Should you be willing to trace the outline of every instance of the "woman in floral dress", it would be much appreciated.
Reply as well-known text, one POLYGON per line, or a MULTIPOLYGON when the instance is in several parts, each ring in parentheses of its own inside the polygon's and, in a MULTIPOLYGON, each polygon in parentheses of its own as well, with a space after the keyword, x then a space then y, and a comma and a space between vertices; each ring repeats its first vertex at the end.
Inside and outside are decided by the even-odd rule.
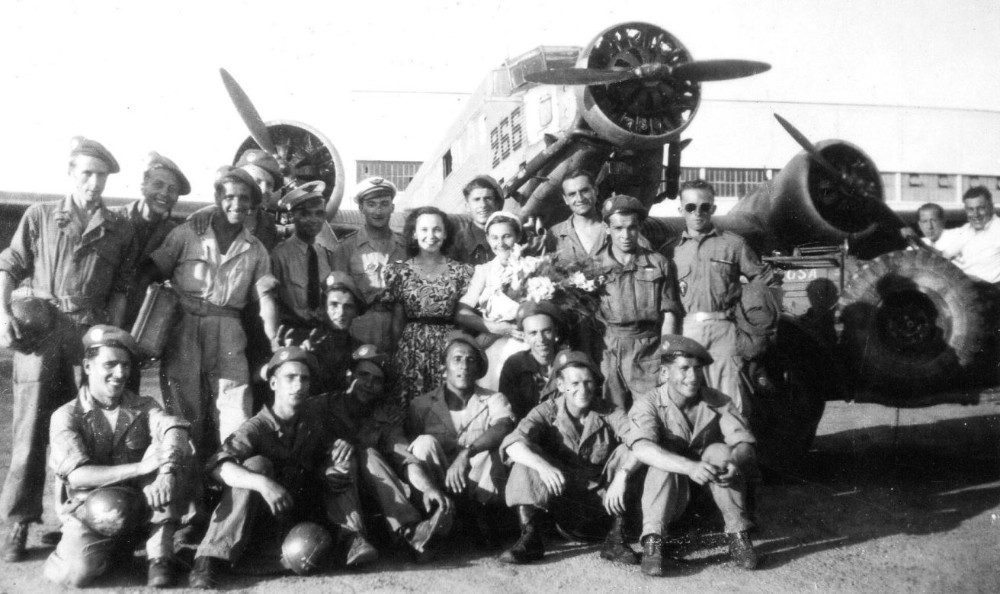
POLYGON ((446 335, 455 329, 454 319, 459 298, 465 293, 473 271, 472 267, 447 258, 444 253, 453 241, 454 233, 452 224, 442 211, 434 207, 419 207, 408 214, 404 227, 404 239, 410 259, 389 264, 386 270, 386 299, 394 304, 393 329, 393 344, 397 345, 393 360, 397 391, 406 403, 438 386, 443 379, 443 358, 446 335))

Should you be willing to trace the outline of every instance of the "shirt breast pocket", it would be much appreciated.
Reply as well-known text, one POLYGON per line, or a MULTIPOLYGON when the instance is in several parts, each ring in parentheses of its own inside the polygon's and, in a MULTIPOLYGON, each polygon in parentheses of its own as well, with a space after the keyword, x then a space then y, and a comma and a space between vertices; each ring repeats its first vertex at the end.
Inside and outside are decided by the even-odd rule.
POLYGON ((658 268, 644 268, 635 271, 635 287, 637 311, 636 315, 638 319, 651 318, 658 318, 660 306, 660 296, 665 278, 663 271, 658 268))

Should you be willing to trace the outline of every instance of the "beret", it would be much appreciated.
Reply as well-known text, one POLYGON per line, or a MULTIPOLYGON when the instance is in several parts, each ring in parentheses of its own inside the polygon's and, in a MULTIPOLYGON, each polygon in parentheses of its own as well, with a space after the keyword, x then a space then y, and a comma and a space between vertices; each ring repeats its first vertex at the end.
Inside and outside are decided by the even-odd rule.
POLYGON ((393 199, 397 193, 397 188, 392 182, 380 177, 372 177, 364 180, 358 184, 354 197, 354 201, 359 204, 367 198, 382 197, 386 196, 393 199))
POLYGON ((138 355, 138 349, 134 338, 127 332, 117 327, 109 325, 94 325, 84 335, 82 340, 84 349, 99 346, 119 347, 125 349, 133 356, 138 355))
POLYGON ((238 182, 248 185, 251 189, 252 196, 251 197, 253 204, 259 204, 263 198, 261 191, 255 180, 245 170, 232 166, 222 166, 216 171, 215 186, 217 190, 226 182, 238 182))
POLYGON ((109 173, 115 174, 120 172, 120 168, 119 164, 111 152, 100 143, 82 136, 76 136, 71 139, 70 150, 70 158, 81 154, 99 159, 107 163, 109 167, 109 173))
POLYGON ((310 201, 317 200, 325 201, 323 194, 326 187, 325 183, 321 181, 313 181, 304 183, 290 191, 277 202, 281 208, 290 212, 298 208, 303 206, 310 201))
POLYGON ((389 361, 388 355, 380 352, 376 346, 369 344, 364 344, 356 349, 352 354, 352 359, 355 364, 365 361, 369 361, 379 367, 385 375, 387 371, 386 367, 389 361))
POLYGON ((546 315, 550 317, 561 332, 564 322, 562 310, 557 306, 551 302, 545 301, 536 302, 532 300, 526 300, 520 306, 516 315, 516 322, 519 329, 523 330, 523 322, 525 318, 537 315, 546 315))
POLYGON ((191 186, 189 181, 174 161, 154 151, 150 151, 147 155, 144 171, 149 171, 157 169, 165 169, 172 172, 177 176, 179 185, 178 195, 188 195, 191 191, 191 186))
POLYGON ((285 363, 290 362, 299 362, 305 364, 313 374, 318 373, 318 365, 316 360, 312 353, 298 346, 286 346, 276 350, 264 369, 262 375, 266 379, 270 378, 276 369, 285 363))
POLYGON ((245 150, 233 166, 240 168, 250 165, 256 166, 266 171, 272 176, 275 189, 283 187, 285 182, 280 165, 276 158, 266 151, 259 149, 249 149, 245 150))
POLYGON ((503 211, 496 211, 489 216, 485 224, 484 229, 488 230, 491 225, 497 222, 509 222, 514 224, 519 234, 522 234, 522 224, 518 217, 511 213, 503 211))
POLYGON ((614 214, 622 212, 634 212, 640 215, 640 220, 644 220, 647 216, 648 212, 644 205, 637 199, 627 195, 615 194, 608 198, 604 203, 602 207, 602 217, 605 222, 614 214))
POLYGON ((465 333, 459 331, 455 331, 448 334, 446 338, 445 357, 452 346, 457 343, 463 343, 471 347, 479 360, 479 371, 475 379, 478 380, 485 376, 489 367, 489 363, 485 353, 473 337, 465 333))
POLYGON ((589 369, 594 375, 595 380, 599 381, 603 379, 600 370, 590 357, 586 354, 580 351, 573 351, 563 350, 554 359, 553 364, 552 375, 557 376, 565 368, 569 366, 583 366, 589 369))
POLYGON ((353 296, 360 313, 366 308, 367 303, 353 278, 347 272, 336 270, 331 272, 324 280, 324 291, 327 292, 334 290, 346 290, 353 296))
POLYGON ((678 335, 662 335, 659 350, 659 354, 661 358, 667 356, 676 355, 688 357, 697 359, 705 365, 711 365, 714 360, 711 356, 706 348, 696 341, 690 338, 678 335))

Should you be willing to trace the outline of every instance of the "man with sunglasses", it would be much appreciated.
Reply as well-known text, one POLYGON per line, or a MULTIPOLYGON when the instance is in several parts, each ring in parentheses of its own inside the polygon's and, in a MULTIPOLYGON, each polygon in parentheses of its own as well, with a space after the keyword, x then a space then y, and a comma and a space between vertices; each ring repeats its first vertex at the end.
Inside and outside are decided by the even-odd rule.
POLYGON ((711 218, 716 209, 714 188, 704 180, 697 179, 684 182, 681 187, 679 209, 687 224, 673 249, 673 259, 676 266, 680 299, 683 310, 683 335, 700 343, 707 348, 714 362, 705 368, 707 385, 731 397, 745 416, 749 413, 748 406, 741 396, 739 388, 739 373, 743 360, 737 352, 736 329, 734 310, 742 294, 741 275, 751 281, 759 276, 768 287, 774 284, 773 274, 740 236, 717 228, 711 218))

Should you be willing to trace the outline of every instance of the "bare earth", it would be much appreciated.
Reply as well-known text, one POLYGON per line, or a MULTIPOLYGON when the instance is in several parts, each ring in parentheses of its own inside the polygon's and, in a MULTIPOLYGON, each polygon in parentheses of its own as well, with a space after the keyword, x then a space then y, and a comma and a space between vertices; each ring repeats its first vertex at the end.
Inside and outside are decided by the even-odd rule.
MULTIPOLYGON (((759 491, 761 530, 754 538, 766 558, 757 572, 740 571, 727 564, 727 551, 717 525, 680 534, 678 545, 690 562, 675 574, 660 579, 646 578, 637 567, 616 566, 597 558, 597 545, 573 545, 551 538, 543 562, 513 568, 495 561, 499 551, 482 551, 466 539, 456 538, 446 544, 437 561, 426 567, 413 564, 402 554, 387 553, 371 570, 361 573, 332 573, 310 577, 229 577, 223 589, 268 593, 337 592, 601 592, 613 591, 736 592, 1000 592, 1000 406, 995 402, 968 407, 948 405, 922 409, 897 410, 873 405, 830 403, 804 471, 774 473, 759 491)), ((28 562, 0 565, 0 593, 61 591, 41 578, 42 563, 51 550, 38 542, 41 533, 58 528, 48 500, 44 526, 31 529, 28 562)), ((9 355, 0 358, 0 475, 5 475, 9 461, 11 410, 9 355)), ((138 555, 131 564, 124 563, 90 590, 119 591, 145 587, 145 561, 138 555)), ((144 381, 145 393, 156 394, 155 382, 144 381)))

